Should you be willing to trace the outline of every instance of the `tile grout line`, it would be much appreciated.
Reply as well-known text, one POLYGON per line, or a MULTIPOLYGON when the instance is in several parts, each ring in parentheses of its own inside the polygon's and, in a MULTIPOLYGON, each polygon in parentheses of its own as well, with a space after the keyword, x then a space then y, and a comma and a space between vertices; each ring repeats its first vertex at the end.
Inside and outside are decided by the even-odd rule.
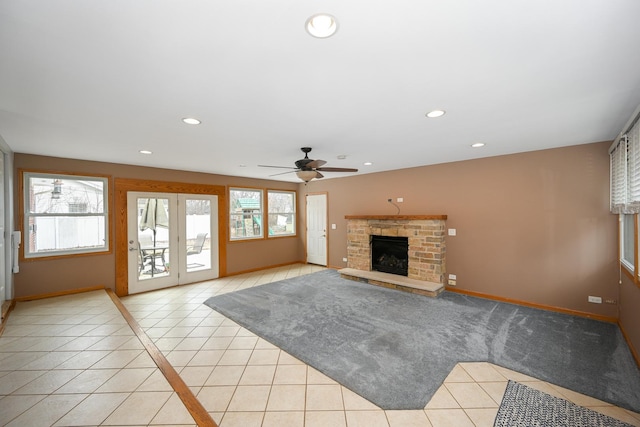
POLYGON ((191 415, 198 426, 202 426, 219 427, 195 396, 163 354, 146 334, 124 305, 117 295, 112 290, 107 288, 106 291, 116 306, 157 366, 163 374, 184 405, 191 415))

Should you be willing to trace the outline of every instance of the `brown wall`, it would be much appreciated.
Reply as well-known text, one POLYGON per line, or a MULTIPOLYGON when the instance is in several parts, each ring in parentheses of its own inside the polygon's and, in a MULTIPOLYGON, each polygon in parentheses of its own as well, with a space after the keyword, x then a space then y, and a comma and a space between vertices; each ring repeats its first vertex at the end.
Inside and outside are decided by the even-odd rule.
POLYGON ((617 317, 618 307, 614 305, 587 303, 587 295, 618 299, 617 246, 617 217, 609 213, 609 142, 576 146, 408 169, 345 178, 313 181, 301 187, 301 192, 328 192, 329 224, 337 224, 337 230, 329 230, 329 266, 344 267, 343 257, 347 256, 345 215, 370 214, 396 214, 397 210, 386 199, 402 197, 401 214, 448 214, 447 228, 456 228, 457 236, 447 238, 446 271, 457 275, 457 288, 537 304, 556 307, 610 317, 617 317))
MULTIPOLYGON (((299 237, 226 244, 228 274, 298 261, 304 258, 304 193, 328 192, 328 224, 337 224, 337 230, 328 229, 329 267, 343 267, 342 257, 346 257, 346 215, 365 214, 396 214, 396 208, 386 200, 404 197, 400 214, 448 214, 447 227, 457 229, 457 237, 447 237, 447 272, 457 274, 458 288, 495 296, 611 317, 618 317, 634 349, 640 349, 640 289, 624 276, 622 286, 618 286, 617 249, 617 217, 608 212, 609 171, 608 142, 598 143, 344 178, 313 181, 306 185, 188 172, 19 154, 15 154, 15 168, 68 172, 109 174, 113 177, 210 184, 299 190, 299 237), (587 295, 615 298, 621 305, 591 304, 587 302, 587 295)), ((17 297, 47 293, 98 285, 114 287, 114 258, 113 254, 52 260, 22 261, 19 274, 15 275, 15 291, 17 297)))
MULTIPOLYGON (((329 267, 344 267, 342 258, 346 256, 346 215, 365 214, 395 214, 397 209, 386 200, 404 197, 400 214, 448 214, 447 227, 457 229, 457 237, 447 237, 447 273, 457 274, 457 288, 527 302, 613 317, 618 315, 618 306, 587 303, 588 294, 620 300, 618 292, 616 217, 608 212, 608 142, 591 144, 343 178, 312 181, 306 185, 225 176, 19 154, 15 155, 15 168, 110 174, 114 177, 240 186, 250 186, 300 190, 300 205, 304 207, 304 193, 328 192, 329 224, 337 224, 337 230, 329 230, 329 267)), ((44 260, 23 262, 15 280, 17 297, 96 285, 114 286, 114 255, 101 255, 58 260, 44 260)), ((226 244, 228 274, 298 261, 304 258, 304 235, 296 238, 226 244)), ((301 208, 300 231, 304 229, 304 212, 301 208)))
MULTIPOLYGON (((239 186, 291 190, 297 190, 298 184, 182 171, 67 159, 21 154, 17 153, 14 158, 15 174, 15 215, 17 228, 20 207, 18 201, 18 169, 109 175, 113 178, 125 178, 232 186, 239 186)), ((19 273, 15 275, 15 297, 20 297, 46 294, 101 285, 115 289, 115 254, 107 254, 43 260, 26 260, 21 262, 19 273)), ((227 257, 226 271, 228 275, 240 272, 296 262, 302 259, 303 249, 300 238, 279 238, 255 241, 237 242, 225 242, 227 257)), ((113 220, 113 209, 110 218, 113 220)))

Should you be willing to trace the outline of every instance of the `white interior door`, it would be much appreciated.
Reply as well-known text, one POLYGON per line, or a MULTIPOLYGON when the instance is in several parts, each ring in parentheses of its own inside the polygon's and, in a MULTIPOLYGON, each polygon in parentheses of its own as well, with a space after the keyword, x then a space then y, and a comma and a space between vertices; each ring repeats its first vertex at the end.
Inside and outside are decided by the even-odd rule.
POLYGON ((307 262, 313 264, 327 266, 327 198, 326 194, 306 195, 306 210, 307 242, 307 262))

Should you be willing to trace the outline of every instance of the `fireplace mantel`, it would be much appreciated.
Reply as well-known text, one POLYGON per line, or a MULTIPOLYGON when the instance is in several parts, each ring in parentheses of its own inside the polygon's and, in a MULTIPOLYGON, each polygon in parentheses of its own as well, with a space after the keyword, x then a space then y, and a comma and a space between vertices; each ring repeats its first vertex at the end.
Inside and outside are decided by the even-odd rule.
POLYGON ((352 219, 375 220, 446 220, 448 215, 346 215, 345 219, 349 220, 352 219))

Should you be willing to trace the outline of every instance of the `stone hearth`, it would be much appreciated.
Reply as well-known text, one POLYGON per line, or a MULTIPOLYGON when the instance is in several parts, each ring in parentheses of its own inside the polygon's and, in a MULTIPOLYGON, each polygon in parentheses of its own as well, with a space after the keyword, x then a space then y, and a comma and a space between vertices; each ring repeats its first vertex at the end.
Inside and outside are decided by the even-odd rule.
POLYGON ((347 236, 348 249, 347 247, 348 268, 340 271, 343 277, 366 282, 377 285, 399 289, 431 296, 435 296, 444 290, 446 267, 445 222, 447 215, 386 215, 370 216, 345 216, 348 221, 347 236), (370 241, 372 235, 408 237, 409 246, 408 253, 409 262, 408 271, 408 277, 371 271, 371 250, 370 241))

